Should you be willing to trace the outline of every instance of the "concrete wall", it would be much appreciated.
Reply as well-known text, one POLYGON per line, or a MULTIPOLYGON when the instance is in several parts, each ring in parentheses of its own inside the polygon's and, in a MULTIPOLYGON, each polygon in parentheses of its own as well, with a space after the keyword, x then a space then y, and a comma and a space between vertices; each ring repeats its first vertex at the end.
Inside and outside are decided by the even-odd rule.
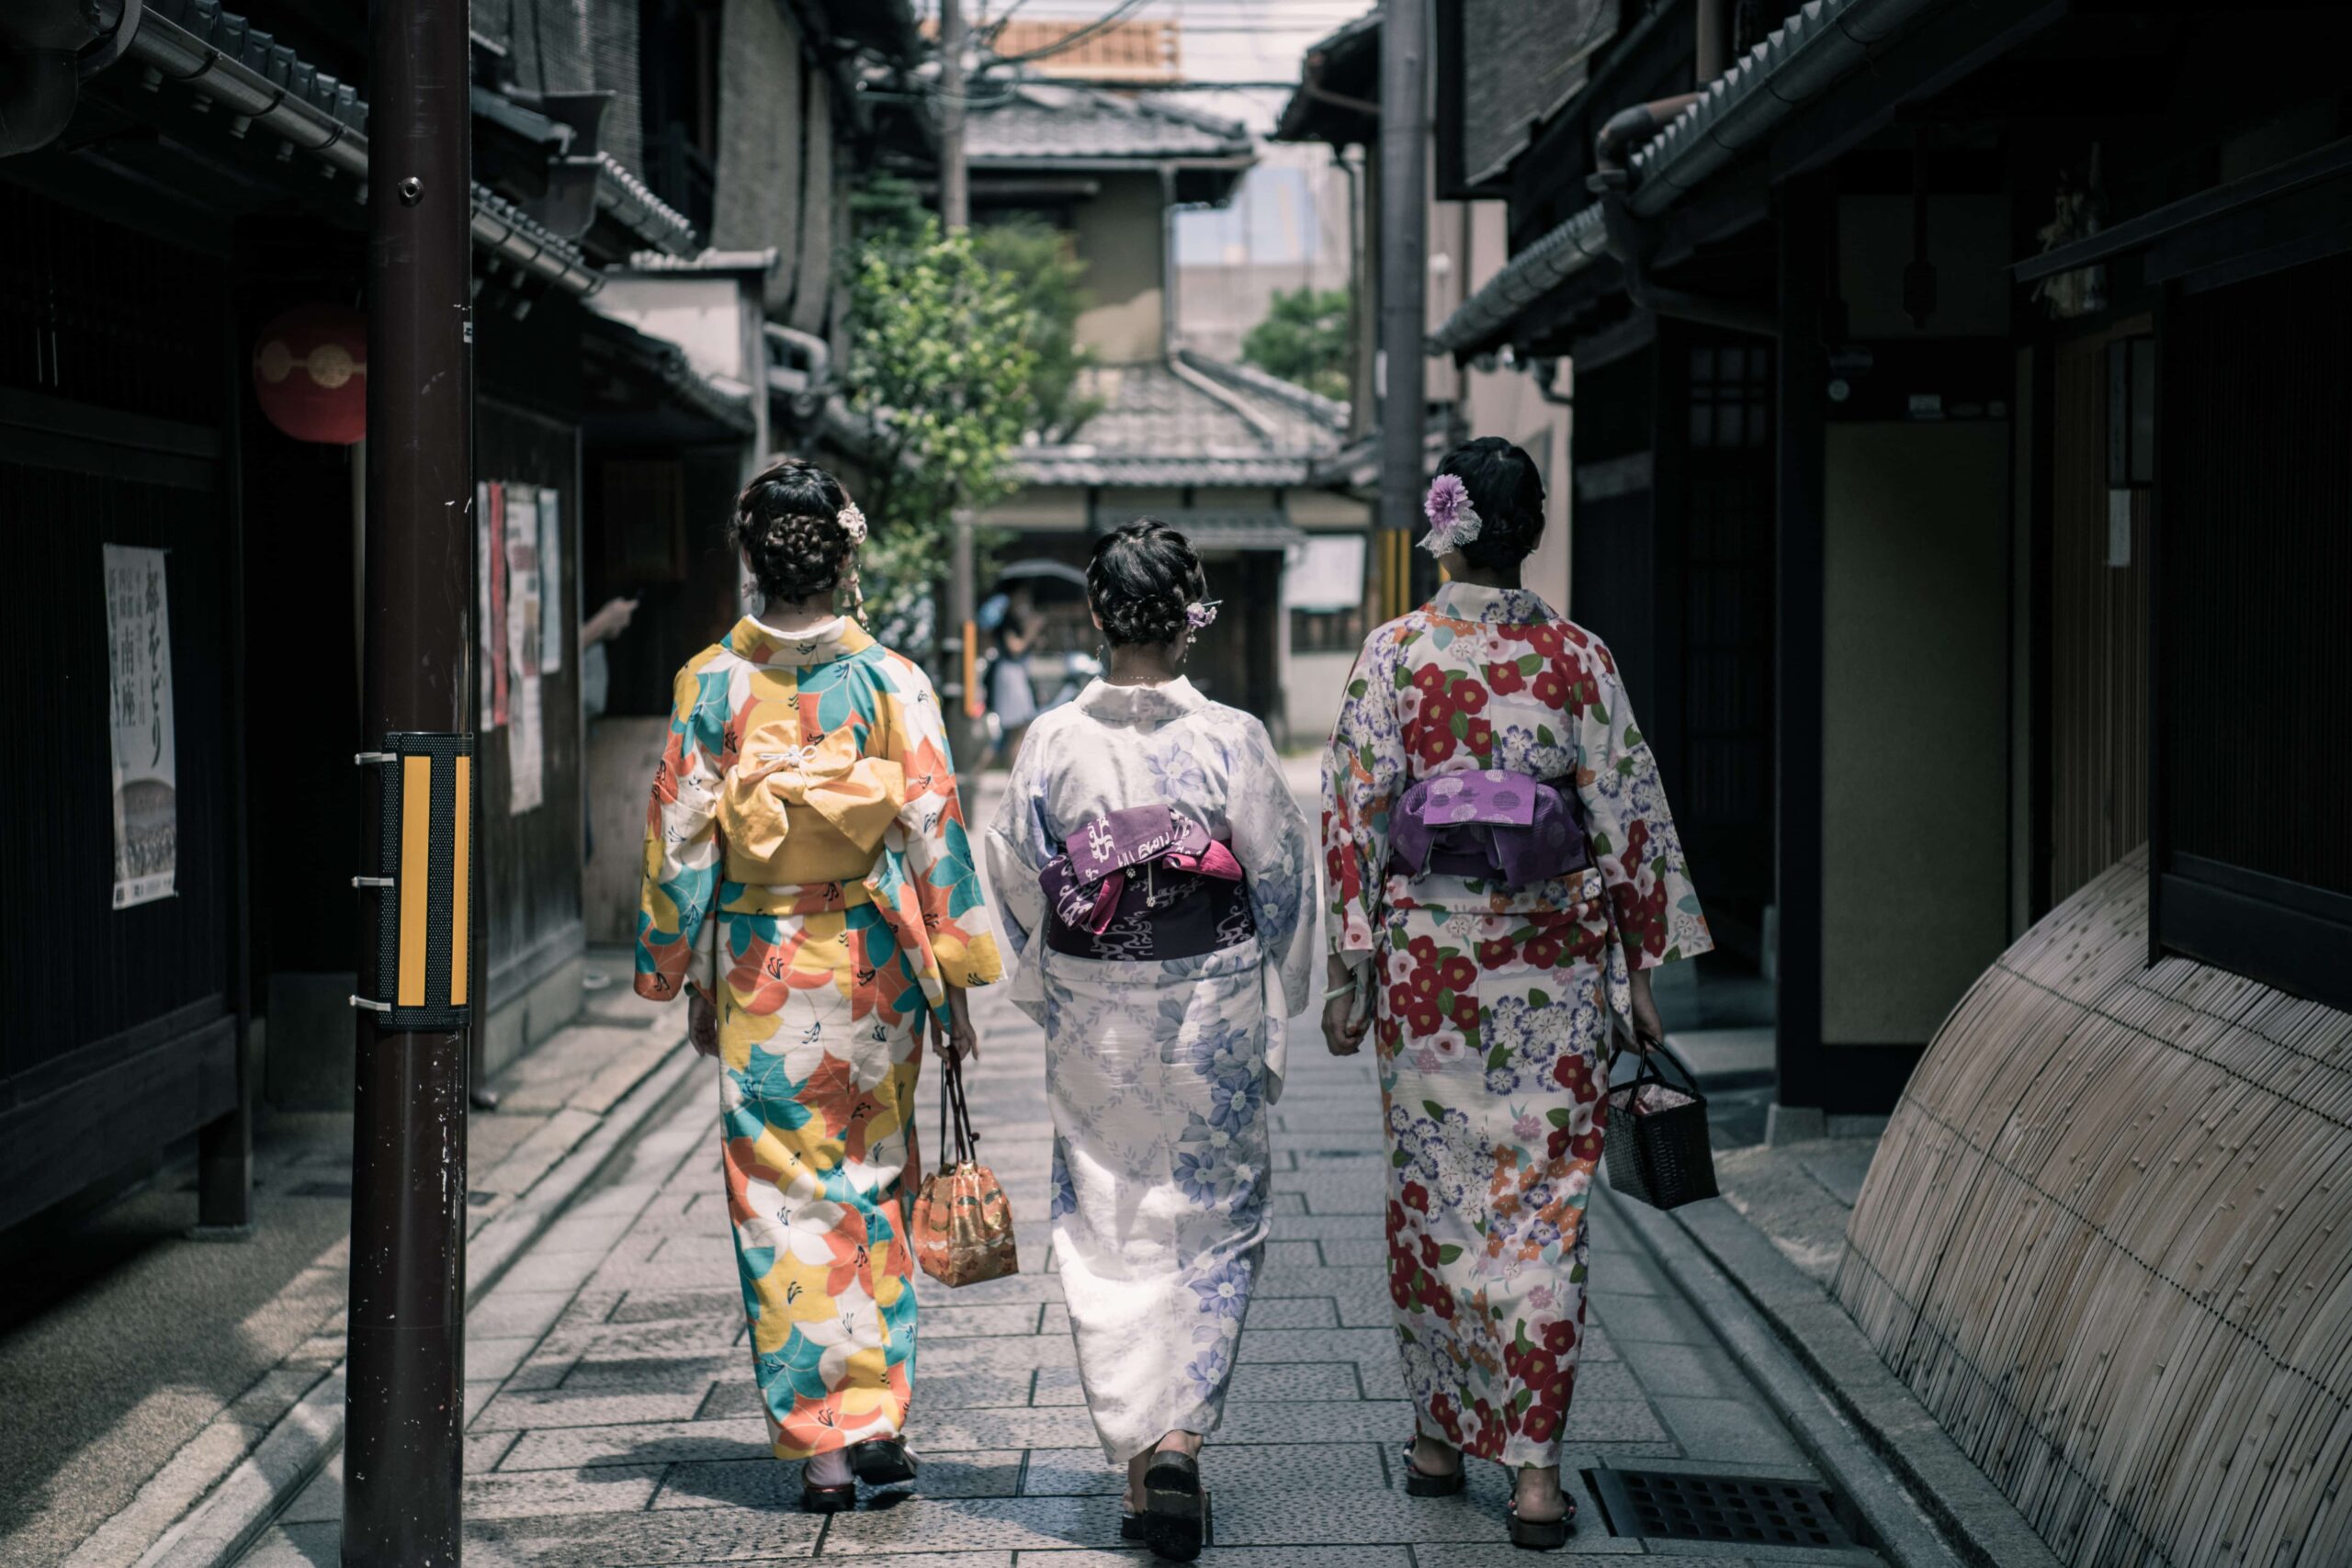
POLYGON ((1985 422, 1834 424, 1828 427, 1825 506, 1824 858, 1824 1042, 1835 1044, 1923 1044, 1969 986, 2007 942, 2007 425, 1985 422))
POLYGON ((1090 303, 1078 321, 1078 338, 1105 365, 1133 364, 1161 357, 1167 250, 1163 224, 1165 198, 1158 174, 1104 175, 1098 197, 1077 207, 1072 228, 1077 254, 1088 265, 1082 284, 1090 303))
MULTIPOLYGON (((790 302, 801 217, 804 96, 798 33, 773 0, 726 0, 721 23, 718 145, 710 243, 720 249, 780 249, 783 263, 766 279, 766 306, 778 311, 790 302)), ((830 179, 822 164, 810 168, 812 176, 830 179)))

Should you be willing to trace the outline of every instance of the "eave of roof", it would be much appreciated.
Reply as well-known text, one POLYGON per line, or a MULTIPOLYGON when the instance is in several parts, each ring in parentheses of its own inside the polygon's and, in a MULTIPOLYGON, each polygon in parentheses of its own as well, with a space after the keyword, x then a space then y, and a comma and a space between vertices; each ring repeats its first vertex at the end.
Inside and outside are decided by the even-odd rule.
MULTIPOLYGON (((1348 76, 1360 69, 1368 55, 1376 72, 1381 15, 1376 9, 1340 28, 1303 51, 1300 85, 1283 106, 1270 139, 1280 141, 1329 141, 1343 145, 1361 140, 1367 123, 1376 128, 1376 112, 1365 113, 1370 95, 1338 95, 1329 88, 1328 78, 1334 73, 1348 76)), ((1376 95, 1376 81, 1369 85, 1376 95)))
MULTIPOLYGON (((1868 62, 1871 51, 1905 27, 1951 0, 1813 0, 1794 12, 1631 157, 1628 206, 1636 216, 1656 217, 1736 158, 1759 145, 1780 121, 1868 62)), ((1490 347, 1525 308, 1606 252, 1600 202, 1581 209, 1522 251, 1450 316, 1428 339, 1429 353, 1464 355, 1490 347)))
POLYGON ((1141 487, 1182 486, 1214 487, 1289 486, 1306 483, 1311 460, 1307 456, 1285 457, 1244 454, 1180 457, 1096 455, 1090 446, 1022 448, 1012 457, 1013 471, 1028 483, 1039 485, 1141 487))
MULTIPOLYGON (((227 108, 237 119, 269 131, 341 173, 365 182, 368 169, 367 107, 351 85, 315 69, 241 17, 185 0, 157 0, 144 8, 125 55, 162 78, 176 80, 227 108)), ((600 288, 604 278, 575 246, 481 184, 472 187, 471 231, 476 245, 512 265, 582 297, 600 288)))

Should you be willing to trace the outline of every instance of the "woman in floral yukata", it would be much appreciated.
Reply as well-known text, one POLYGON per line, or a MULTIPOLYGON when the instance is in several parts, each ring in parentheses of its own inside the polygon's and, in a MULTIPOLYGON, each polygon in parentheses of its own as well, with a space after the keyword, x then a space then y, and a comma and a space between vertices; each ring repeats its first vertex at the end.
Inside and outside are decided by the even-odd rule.
POLYGON ((1088 1404, 1107 1459, 1128 1471, 1123 1535, 1176 1561, 1197 1556, 1208 1527, 1196 1459, 1204 1435, 1216 1427, 1269 1224, 1269 1105, 1282 1091, 1283 1021, 1311 1001, 1315 876, 1311 834, 1264 728, 1255 717, 1211 701, 1178 672, 1193 639, 1215 619, 1199 559, 1179 532, 1139 521, 1102 539, 1088 570, 1090 607, 1109 645, 1107 676, 1034 722, 987 838, 989 890, 1019 961, 1012 998, 1045 1027, 1053 1117, 1053 1240, 1088 1404))
POLYGON ((805 1461, 802 1505, 814 1513, 854 1507, 857 1483, 910 1481, 916 1465, 899 1438, 911 1397, 917 1303, 899 1207, 923 1034, 959 1056, 974 1048, 964 990, 999 978, 999 960, 977 883, 938 704, 924 674, 834 609, 837 592, 855 593, 855 558, 865 521, 831 474, 794 458, 765 469, 741 492, 731 532, 765 605, 682 669, 649 818, 635 987, 658 1001, 691 988, 690 1034, 698 1051, 719 1057, 723 1169, 756 1376, 775 1455, 805 1461), (699 934, 715 912, 716 944, 699 934))
POLYGON ((1641 1047, 1662 1036, 1647 971, 1711 948, 1650 750, 1637 730, 1611 657, 1601 641, 1521 586, 1521 565, 1543 533, 1544 491, 1533 462, 1516 446, 1485 437, 1449 453, 1429 494, 1430 548, 1450 578, 1428 604, 1373 632, 1355 667, 1324 769, 1329 964, 1323 1031, 1333 1054, 1352 1055, 1369 1031, 1377 1049, 1392 1168, 1387 1219, 1390 1286, 1408 1388, 1417 1406, 1417 1438, 1406 1457, 1407 1491, 1419 1496, 1460 1492, 1464 1454, 1516 1470, 1510 1532, 1521 1546, 1564 1545, 1575 1509, 1558 1484, 1558 1460, 1582 1335, 1588 1195, 1601 1152, 1609 1045, 1625 1029, 1641 1047), (1433 849, 1461 822, 1498 823, 1484 856, 1433 849), (1502 854, 1516 822, 1549 822, 1561 833, 1502 854))

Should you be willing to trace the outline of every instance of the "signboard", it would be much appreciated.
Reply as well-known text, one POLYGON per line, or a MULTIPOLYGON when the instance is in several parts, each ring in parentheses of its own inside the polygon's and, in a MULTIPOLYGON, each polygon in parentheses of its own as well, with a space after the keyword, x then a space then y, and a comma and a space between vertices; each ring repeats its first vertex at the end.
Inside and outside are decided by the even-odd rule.
POLYGON ((110 545, 102 546, 108 635, 115 876, 111 905, 117 909, 175 896, 176 863, 176 775, 166 551, 110 545))

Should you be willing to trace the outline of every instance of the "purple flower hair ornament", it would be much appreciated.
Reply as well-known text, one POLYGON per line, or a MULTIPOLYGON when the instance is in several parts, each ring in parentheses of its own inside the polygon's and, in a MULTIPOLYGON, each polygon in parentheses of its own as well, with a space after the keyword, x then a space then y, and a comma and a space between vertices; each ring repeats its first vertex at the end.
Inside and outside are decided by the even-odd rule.
POLYGON ((847 534, 854 547, 864 545, 867 537, 868 526, 862 510, 853 502, 845 501, 836 514, 836 521, 847 534))
POLYGON ((1205 603, 1194 601, 1186 604, 1184 613, 1187 626, 1194 632, 1204 630, 1216 621, 1221 601, 1210 601, 1205 603))
POLYGON ((1424 501, 1424 512, 1430 526, 1420 546, 1434 557, 1440 557, 1480 537, 1482 521, 1459 476, 1441 473, 1431 483, 1424 501))

